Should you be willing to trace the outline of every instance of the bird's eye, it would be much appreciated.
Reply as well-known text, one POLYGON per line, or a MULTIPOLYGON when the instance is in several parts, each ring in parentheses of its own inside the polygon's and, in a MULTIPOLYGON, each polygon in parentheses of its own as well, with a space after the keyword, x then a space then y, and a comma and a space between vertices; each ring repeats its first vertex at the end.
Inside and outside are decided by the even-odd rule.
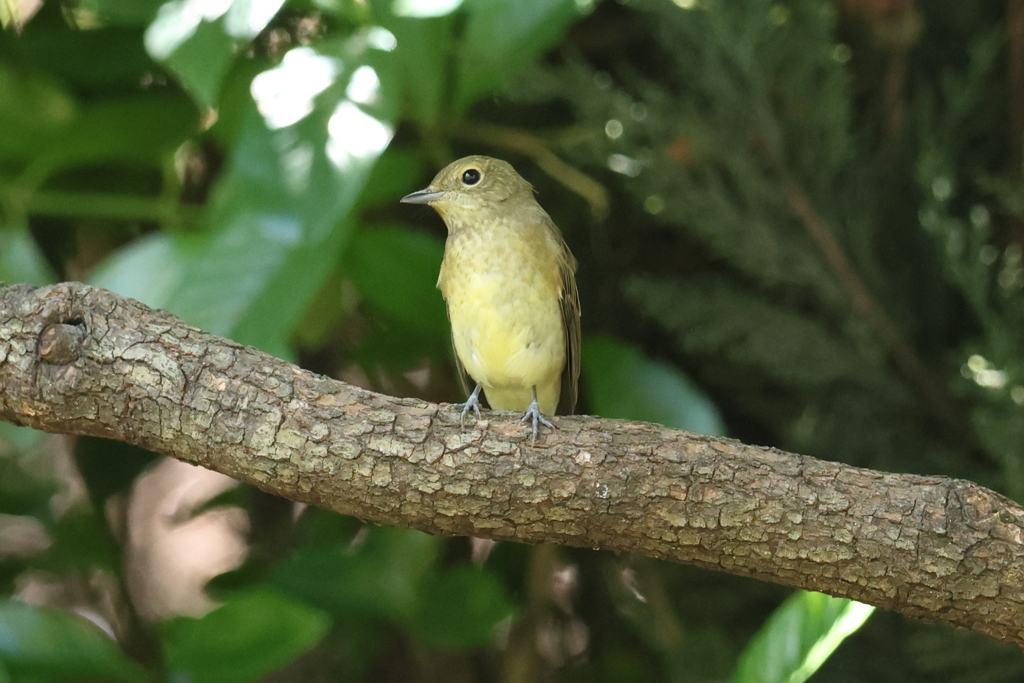
POLYGON ((480 181, 481 177, 480 171, 474 168, 470 168, 463 172, 462 179, 463 184, 471 186, 476 184, 480 181))

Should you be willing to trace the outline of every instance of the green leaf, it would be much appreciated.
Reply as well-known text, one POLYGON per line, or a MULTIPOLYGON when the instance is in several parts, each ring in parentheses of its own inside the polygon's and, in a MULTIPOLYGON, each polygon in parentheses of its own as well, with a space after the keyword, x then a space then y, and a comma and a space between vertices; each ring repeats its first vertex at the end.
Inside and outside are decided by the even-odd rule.
POLYGON ((40 147, 52 141, 76 115, 76 104, 73 98, 59 82, 47 75, 14 68, 6 62, 0 62, 0 130, 5 131, 0 137, 0 156, 25 157, 36 153, 40 147))
POLYGON ((40 681, 72 681, 88 679, 127 681, 131 682, 148 680, 148 675, 142 667, 127 658, 117 646, 96 626, 83 618, 67 613, 34 607, 14 600, 2 600, 0 604, 0 663, 12 676, 40 681))
POLYGON ((413 117, 426 126, 435 126, 449 110, 445 105, 445 98, 449 97, 450 65, 449 61, 452 43, 453 16, 424 19, 386 16, 380 19, 396 38, 397 46, 394 53, 401 75, 401 83, 413 117))
MULTIPOLYGON (((213 108, 217 105, 223 83, 231 65, 238 41, 225 31, 222 20, 211 22, 201 22, 190 36, 162 59, 163 63, 176 74, 184 87, 193 97, 197 103, 205 107, 213 108)), ((151 47, 150 51, 156 59, 160 57, 151 47)))
POLYGON ((452 13, 462 5, 463 0, 392 0, 392 12, 397 16, 423 18, 444 16, 452 13))
POLYGON ((175 290, 186 276, 188 264, 202 255, 208 236, 194 234, 172 235, 162 232, 155 232, 135 240, 113 254, 92 271, 88 280, 90 284, 132 297, 156 308, 166 308, 175 290))
POLYGON ((41 286, 55 281, 56 277, 34 239, 30 235, 27 229, 18 229, 8 230, 0 229, 0 282, 33 284, 41 286))
POLYGON ((396 620, 406 619, 416 609, 421 591, 420 586, 436 560, 438 539, 416 531, 381 527, 370 530, 366 539, 355 546, 346 539, 342 542, 304 548, 297 551, 275 572, 273 583, 289 594, 328 610, 339 618, 366 616, 396 620))
POLYGON ((149 24, 155 17, 164 0, 81 0, 80 7, 94 14, 98 21, 108 24, 131 26, 143 26, 149 24))
MULTIPOLYGON (((13 0, 0 0, 0 29, 5 29, 16 21, 21 21, 20 3, 13 0)), ((4 680, 1 674, 0 680, 4 680)))
POLYGON ((513 608, 502 584, 493 573, 474 565, 467 565, 433 575, 423 584, 419 592, 420 600, 411 619, 411 627, 419 639, 432 646, 449 649, 465 648, 483 645, 493 640, 497 624, 512 615, 513 608))
POLYGON ((59 575, 74 575, 89 576, 98 568, 115 574, 122 569, 123 553, 104 520, 90 509, 70 511, 62 516, 50 530, 52 545, 41 558, 33 561, 33 566, 59 575))
POLYGON ((0 32, 0 53, 25 72, 39 73, 43 72, 80 92, 126 92, 137 91, 141 82, 147 75, 151 77, 157 66, 146 53, 142 44, 140 31, 134 28, 127 29, 114 27, 89 30, 76 29, 58 16, 49 22, 37 15, 23 33, 0 32))
POLYGON ((145 42, 148 53, 174 70, 187 90, 204 106, 213 107, 216 103, 222 84, 239 42, 251 40, 265 28, 284 4, 284 0, 232 0, 227 3, 198 3, 191 0, 171 0, 160 7, 156 18, 146 31, 145 42))
POLYGON ((186 680, 195 683, 246 683, 277 670, 317 644, 330 627, 330 619, 326 614, 283 596, 275 591, 262 589, 239 595, 201 618, 177 618, 163 625, 167 680, 186 680))
POLYGON ((573 0, 534 0, 527 2, 516 0, 470 0, 467 5, 469 14, 459 59, 458 77, 453 110, 459 116, 482 96, 496 90, 515 72, 540 56, 557 42, 569 26, 589 11, 590 4, 573 0))
POLYGON ((156 238, 115 257, 93 279, 94 283, 173 312, 196 326, 288 359, 290 333, 337 264, 352 225, 350 216, 377 157, 389 143, 392 131, 389 121, 398 108, 392 97, 389 55, 374 49, 373 34, 362 33, 342 42, 322 44, 320 53, 309 48, 292 49, 279 67, 260 74, 251 86, 260 106, 250 105, 225 170, 213 193, 205 233, 195 238, 156 238), (308 81, 316 73, 321 80, 308 81))
POLYGON ((215 227, 199 258, 185 264, 185 276, 167 302, 167 307, 198 327, 256 346, 281 357, 291 356, 287 344, 290 331, 335 265, 350 227, 338 200, 342 193, 328 186, 335 178, 324 157, 312 159, 308 180, 289 177, 287 153, 302 154, 303 140, 280 153, 274 146, 284 137, 267 130, 261 121, 252 116, 245 123, 234 162, 217 191, 209 220, 215 227))
POLYGON ((397 205, 401 197, 410 192, 422 178, 424 170, 421 156, 395 147, 389 147, 381 156, 374 166, 364 189, 359 198, 358 209, 362 210, 379 205, 397 205))
POLYGON ((349 543, 364 527, 362 522, 352 517, 329 511, 322 508, 310 506, 296 522, 296 536, 302 539, 304 546, 309 547, 318 546, 323 547, 336 545, 340 542, 349 543))
POLYGON ((17 515, 31 515, 45 521, 51 520, 50 501, 59 488, 56 481, 34 476, 25 470, 16 458, 1 458, 0 463, 0 514, 17 515))
POLYGON ((724 425, 716 407, 691 380, 670 364, 645 357, 639 349, 609 337, 600 336, 584 339, 582 356, 582 371, 585 378, 583 385, 592 411, 604 417, 651 421, 670 427, 711 435, 724 435, 724 425))
POLYGON ((40 442, 49 435, 44 432, 29 427, 19 426, 5 422, 0 422, 0 457, 6 456, 12 453, 24 453, 30 449, 37 447, 40 442))
POLYGON ((362 296, 372 307, 420 334, 433 338, 441 344, 447 344, 448 327, 444 301, 436 287, 437 278, 444 247, 440 240, 421 230, 414 230, 403 226, 391 225, 361 228, 354 234, 346 255, 345 268, 362 296))
POLYGON ((198 111, 185 97, 156 93, 148 93, 124 98, 109 98, 83 109, 64 129, 59 138, 37 150, 37 154, 20 181, 32 187, 40 185, 55 172, 70 167, 111 163, 144 163, 160 168, 164 162, 198 127, 198 111))
POLYGON ((105 510, 107 499, 111 496, 127 492, 138 476, 156 462, 161 457, 153 452, 124 442, 96 437, 83 436, 77 439, 74 447, 75 463, 84 481, 94 507, 98 510, 105 510))
POLYGON ((803 683, 821 666, 844 639, 858 630, 872 613, 875 608, 852 600, 831 597, 820 593, 801 591, 788 598, 767 620, 742 653, 730 683, 803 683))
POLYGON ((363 540, 351 541, 351 528, 344 517, 331 517, 337 542, 320 536, 315 543, 296 551, 275 573, 272 583, 289 594, 329 611, 342 623, 367 624, 379 619, 410 627, 421 641, 434 647, 461 648, 487 643, 493 638, 495 625, 513 612, 502 583, 493 573, 474 566, 465 566, 445 571, 435 570, 439 539, 419 532, 385 527, 371 529, 363 540))
MULTIPOLYGON (((7 595, 13 594, 18 588, 19 578, 24 576, 25 571, 29 569, 29 563, 26 558, 12 557, 0 559, 0 591, 7 595)), ((0 681, 2 681, 4 669, 2 657, 0 657, 0 681)), ((24 579, 22 578, 21 582, 23 586, 24 579)))

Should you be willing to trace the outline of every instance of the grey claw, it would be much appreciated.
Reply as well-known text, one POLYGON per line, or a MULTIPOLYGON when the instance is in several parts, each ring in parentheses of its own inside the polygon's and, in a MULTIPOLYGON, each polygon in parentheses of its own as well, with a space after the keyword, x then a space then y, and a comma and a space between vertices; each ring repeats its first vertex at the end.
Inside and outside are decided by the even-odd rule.
POLYGON ((555 428, 554 424, 546 418, 541 412, 536 397, 536 392, 533 400, 529 405, 526 411, 520 420, 520 424, 531 421, 532 431, 531 443, 535 445, 538 434, 540 425, 542 424, 552 429, 555 428))
POLYGON ((474 411, 477 419, 481 419, 481 411, 479 398, 479 394, 481 390, 481 384, 478 383, 466 402, 462 404, 462 409, 460 417, 460 424, 464 425, 464 421, 466 416, 470 410, 474 411))

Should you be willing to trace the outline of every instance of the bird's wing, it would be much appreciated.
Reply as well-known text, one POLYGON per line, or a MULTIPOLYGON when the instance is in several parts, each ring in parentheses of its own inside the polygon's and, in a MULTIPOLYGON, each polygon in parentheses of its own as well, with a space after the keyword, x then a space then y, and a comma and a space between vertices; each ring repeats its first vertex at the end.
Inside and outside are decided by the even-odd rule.
MULTIPOLYGON (((454 330, 451 330, 451 342, 452 353, 460 382, 467 399, 475 386, 475 382, 470 378, 461 360, 458 355, 455 345, 454 334, 454 330)), ((450 322, 450 313, 446 304, 446 309, 450 322)), ((480 396, 482 403, 484 398, 480 396)), ((451 325, 448 326, 451 329, 451 325)))
MULTIPOLYGON (((455 346, 454 331, 452 330, 450 335, 451 341, 452 354, 454 359, 460 382, 466 396, 468 396, 470 391, 468 374, 464 366, 459 357, 455 346)), ((450 321, 450 311, 448 315, 450 321)))
POLYGON ((575 279, 577 262, 559 234, 564 257, 559 264, 561 284, 560 301, 566 349, 566 369, 564 377, 564 387, 567 391, 567 415, 574 412, 578 394, 578 382, 580 371, 580 359, 581 329, 580 325, 581 311, 579 297, 575 279))
POLYGON ((451 312, 447 302, 446 287, 448 263, 447 260, 447 244, 446 246, 445 260, 442 260, 437 283, 437 287, 441 292, 446 304, 446 313, 449 320, 449 326, 452 354, 458 374, 459 380, 465 395, 468 399, 473 386, 466 370, 457 352, 454 336, 454 329, 451 325, 451 312))

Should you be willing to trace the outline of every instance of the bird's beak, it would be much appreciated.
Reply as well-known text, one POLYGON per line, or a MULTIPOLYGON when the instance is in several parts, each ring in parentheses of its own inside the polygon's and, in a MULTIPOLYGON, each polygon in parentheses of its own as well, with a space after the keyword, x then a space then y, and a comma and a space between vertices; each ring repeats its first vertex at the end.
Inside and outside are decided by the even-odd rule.
POLYGON ((422 190, 411 193, 401 198, 400 203, 421 204, 428 204, 441 198, 444 193, 429 187, 422 190))

